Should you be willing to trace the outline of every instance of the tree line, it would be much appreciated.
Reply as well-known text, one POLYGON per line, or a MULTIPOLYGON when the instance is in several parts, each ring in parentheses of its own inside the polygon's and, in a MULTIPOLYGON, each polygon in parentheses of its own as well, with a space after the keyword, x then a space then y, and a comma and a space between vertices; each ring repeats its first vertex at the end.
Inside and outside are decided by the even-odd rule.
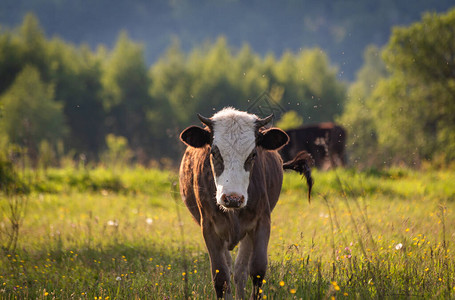
POLYGON ((196 112, 209 116, 224 106, 232 106, 245 110, 254 99, 264 92, 270 93, 286 107, 294 107, 312 121, 329 120, 342 111, 341 104, 345 96, 345 85, 336 80, 336 69, 331 66, 325 53, 319 49, 304 50, 298 53, 287 52, 280 59, 271 54, 261 58, 246 44, 240 49, 232 49, 223 37, 194 49, 187 54, 182 51, 177 39, 159 59, 148 68, 145 61, 143 45, 131 40, 125 32, 120 33, 113 50, 101 45, 94 52, 87 46, 74 46, 58 38, 47 39, 35 16, 29 14, 18 28, 2 31, 0 39, 0 101, 2 108, 0 127, 4 145, 16 145, 27 151, 27 155, 32 161, 37 162, 41 152, 47 151, 56 156, 84 154, 90 160, 98 160, 107 146, 106 141, 107 136, 125 137, 135 162, 147 163, 151 160, 175 159, 180 155, 181 147, 177 135, 185 126, 196 123, 196 112))
POLYGON ((410 26, 395 28, 387 45, 382 49, 373 46, 366 48, 363 67, 359 70, 355 81, 350 84, 340 81, 325 52, 317 48, 285 53, 279 58, 272 54, 262 56, 252 51, 248 43, 236 50, 222 37, 184 52, 177 38, 156 62, 149 66, 145 62, 143 44, 133 41, 126 32, 120 33, 112 50, 102 45, 93 50, 87 45, 76 46, 57 38, 47 38, 36 17, 29 13, 18 28, 0 31, 0 148, 11 157, 22 153, 36 166, 41 160, 56 164, 64 158, 81 159, 94 162, 123 159, 139 163, 176 161, 181 154, 182 146, 178 139, 179 132, 188 125, 197 123, 196 112, 208 116, 225 106, 232 106, 245 110, 249 109, 256 99, 265 92, 283 111, 279 125, 289 127, 323 121, 338 121, 348 129, 348 151, 351 163, 360 166, 380 166, 396 163, 419 165, 424 161, 452 162, 455 154, 455 90, 454 86, 455 54, 455 9, 445 14, 426 14, 421 21, 410 26))
POLYGON ((364 49, 368 44, 384 45, 389 37, 391 26, 410 23, 418 20, 424 11, 442 12, 454 6, 453 0, 414 0, 410 1, 382 0, 354 0, 348 1, 316 0, 251 0, 247 1, 219 0, 95 0, 68 1, 64 0, 22 0, 18 1, 0 1, 0 22, 7 26, 15 26, 21 22, 24 14, 31 11, 35 12, 47 34, 62 36, 67 41, 78 44, 83 42, 95 48, 100 43, 113 45, 120 30, 126 29, 134 39, 144 41, 146 62, 154 63, 168 46, 172 36, 178 36, 186 53, 207 39, 216 39, 220 33, 225 34, 230 45, 241 47, 243 42, 247 41, 253 50, 261 55, 266 55, 268 50, 280 56, 286 48, 297 52, 301 47, 321 47, 328 55, 333 63, 339 66, 339 75, 347 80, 353 80, 355 72, 362 66, 361 56, 364 49))
POLYGON ((413 166, 431 163, 436 166, 453 165, 455 157, 455 8, 444 14, 426 13, 421 21, 406 27, 397 27, 393 29, 389 42, 382 50, 372 46, 366 49, 364 66, 358 71, 356 81, 349 87, 345 109, 338 121, 345 125, 350 133, 348 146, 352 163, 369 166, 378 166, 394 164, 402 164, 413 166))

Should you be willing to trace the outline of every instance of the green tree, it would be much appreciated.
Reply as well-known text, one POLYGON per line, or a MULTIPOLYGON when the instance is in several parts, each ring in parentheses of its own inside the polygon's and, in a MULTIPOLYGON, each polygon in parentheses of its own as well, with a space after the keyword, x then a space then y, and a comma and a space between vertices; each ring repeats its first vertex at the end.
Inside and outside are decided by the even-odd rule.
POLYGON ((45 140, 55 146, 58 140, 62 139, 65 135, 67 131, 62 110, 62 105, 54 100, 54 89, 52 85, 46 84, 41 80, 40 75, 36 68, 28 66, 19 74, 11 86, 2 96, 0 102, 3 106, 4 110, 4 114, 0 121, 0 131, 8 136, 10 142, 27 148, 28 154, 34 164, 36 164, 38 157, 38 151, 40 143, 45 140))
POLYGON ((346 91, 345 85, 337 79, 337 69, 330 66, 327 54, 320 49, 316 48, 315 49, 303 50, 297 58, 297 63, 299 67, 297 78, 297 86, 299 81, 303 81, 307 87, 310 98, 304 102, 305 109, 310 112, 311 121, 316 122, 331 121, 343 111, 344 102, 346 91))
POLYGON ((177 143, 179 132, 179 128, 186 126, 193 122, 196 111, 197 99, 191 93, 191 88, 194 78, 189 72, 187 57, 180 48, 179 40, 175 40, 165 53, 149 70, 149 77, 151 81, 149 92, 153 100, 152 105, 147 113, 147 123, 150 130, 150 136, 154 141, 152 152, 153 158, 158 159, 165 157, 176 159, 180 153, 181 145, 177 143))
POLYGON ((420 97, 423 86, 415 86, 411 87, 406 84, 406 78, 402 78, 396 74, 389 78, 380 80, 370 99, 373 108, 372 113, 377 136, 378 147, 382 155, 382 161, 394 164, 405 163, 409 165, 415 165, 420 163, 423 158, 430 158, 431 153, 435 150, 436 140, 435 132, 426 128, 428 125, 427 121, 432 119, 430 107, 428 102, 422 100, 420 97))
POLYGON ((47 81, 48 75, 48 63, 46 55, 46 39, 43 31, 39 24, 38 20, 34 15, 29 13, 24 18, 23 22, 19 27, 12 31, 4 31, 0 36, 0 93, 4 92, 12 84, 19 72, 23 69, 25 65, 31 65, 38 69, 44 81, 47 81))
POLYGON ((107 148, 101 155, 101 160, 104 164, 104 165, 108 167, 112 170, 121 169, 127 166, 131 161, 132 156, 132 152, 129 148, 127 139, 123 137, 116 136, 112 134, 108 134, 106 137, 106 144, 107 148))
POLYGON ((277 86, 284 89, 282 104, 287 107, 298 112, 304 119, 312 122, 333 121, 336 116, 341 114, 346 93, 344 84, 338 81, 336 77, 336 69, 330 66, 327 55, 321 50, 316 48, 300 51, 297 55, 287 51, 272 67, 272 72, 269 85, 270 92, 277 86))
POLYGON ((31 65, 38 69, 43 81, 49 81, 49 69, 50 65, 46 50, 47 43, 46 38, 37 18, 34 14, 28 13, 24 18, 23 22, 18 29, 18 34, 16 37, 20 46, 19 51, 22 62, 22 67, 25 65, 31 65))
MULTIPOLYGON (((213 43, 208 43, 194 49, 188 55, 184 55, 177 40, 149 71, 152 83, 150 92, 154 101, 161 104, 161 111, 158 107, 151 110, 149 114, 161 131, 161 135, 166 132, 175 139, 177 130, 194 123, 196 112, 209 116, 225 106, 232 106, 246 110, 259 95, 266 91, 286 109, 295 110, 294 115, 287 115, 288 120, 292 116, 293 125, 301 124, 303 120, 320 121, 331 121, 341 112, 345 91, 344 84, 339 82, 336 77, 336 69, 330 67, 327 56, 319 49, 301 51, 298 55, 287 51, 278 61, 271 55, 262 58, 247 45, 236 51, 229 46, 225 38, 220 37, 213 43), (163 116, 167 117, 164 121, 163 116)), ((163 137, 163 143, 168 151, 175 147, 175 140, 164 142, 167 138, 163 137)), ((160 133, 154 133, 154 138, 160 137, 160 133)))
POLYGON ((215 111, 219 110, 226 106, 230 106, 241 107, 243 103, 247 103, 247 99, 242 95, 241 86, 233 84, 232 78, 241 74, 231 73, 234 61, 233 51, 228 45, 225 37, 219 37, 213 45, 209 45, 204 49, 198 49, 190 56, 189 67, 195 80, 192 86, 191 93, 198 100, 197 111, 205 115, 210 115, 215 111))
POLYGON ((292 129, 297 128, 303 125, 303 118, 297 114, 298 113, 292 110, 291 110, 282 115, 281 119, 276 123, 276 126, 284 130, 292 129))
POLYGON ((100 82, 101 72, 101 60, 94 56, 87 47, 76 48, 59 39, 47 40, 36 17, 32 14, 27 14, 20 26, 12 31, 4 31, 0 36, 0 94, 10 87, 16 77, 25 66, 32 66, 38 70, 41 80, 54 86, 55 99, 59 99, 63 104, 63 109, 69 129, 69 134, 65 140, 65 148, 87 153, 94 157, 99 148, 103 145, 104 121, 104 113, 101 101, 101 93, 102 87, 100 82))
POLYGON ((263 69, 262 65, 264 64, 260 56, 252 51, 251 47, 247 44, 244 44, 235 57, 234 57, 228 73, 230 80, 233 84, 241 89, 242 99, 242 109, 248 103, 244 103, 245 99, 253 99, 267 89, 269 82, 262 70, 263 69))
POLYGON ((103 145, 105 130, 104 125, 105 117, 102 94, 103 88, 101 82, 101 67, 102 61, 98 58, 85 46, 78 48, 73 47, 58 39, 48 42, 47 48, 50 64, 50 73, 51 75, 50 82, 54 83, 56 99, 61 99, 64 105, 63 109, 70 132, 69 137, 66 141, 66 148, 71 149, 88 154, 89 158, 94 158, 103 145))
POLYGON ((15 77, 22 67, 23 61, 21 57, 21 49, 20 45, 17 40, 11 32, 1 32, 0 37, 0 94, 4 92, 12 83, 14 81, 15 77))
POLYGON ((154 121, 154 125, 158 127, 162 126, 167 122, 172 122, 174 125, 179 124, 188 124, 194 116, 190 113, 195 111, 197 100, 191 93, 191 89, 193 82, 193 77, 189 70, 187 58, 181 49, 180 44, 178 40, 174 40, 172 44, 161 58, 150 68, 149 75, 151 79, 150 94, 159 104, 153 107, 153 117, 150 121, 154 121), (168 119, 172 114, 172 119, 168 119))
POLYGON ((380 50, 375 46, 368 46, 364 53, 364 65, 358 72, 356 76, 356 81, 350 85, 347 94, 347 98, 344 111, 342 115, 336 120, 346 128, 348 132, 347 145, 347 152, 349 156, 349 161, 357 166, 363 167, 375 165, 379 163, 381 159, 380 151, 378 151, 377 131, 373 117, 373 104, 371 98, 372 93, 375 88, 378 81, 388 75, 383 61, 380 55, 380 50))
POLYGON ((147 113, 152 104, 149 92, 150 79, 148 75, 143 53, 143 46, 130 40, 125 32, 122 32, 119 37, 115 46, 112 52, 104 62, 102 80, 104 91, 104 95, 103 104, 106 110, 107 114, 106 120, 107 130, 118 136, 123 136, 127 138, 131 147, 140 161, 146 160, 146 152, 151 143, 150 138, 146 124, 147 120, 147 113))
POLYGON ((381 82, 374 93, 374 100, 377 104, 375 122, 378 133, 379 144, 393 152, 393 156, 399 160, 409 163, 419 163, 421 159, 431 159, 436 154, 445 156, 448 161, 455 159, 455 93, 455 9, 441 15, 430 13, 424 15, 422 21, 407 27, 398 27, 394 29, 389 42, 383 53, 383 58, 391 73, 390 77, 381 82))

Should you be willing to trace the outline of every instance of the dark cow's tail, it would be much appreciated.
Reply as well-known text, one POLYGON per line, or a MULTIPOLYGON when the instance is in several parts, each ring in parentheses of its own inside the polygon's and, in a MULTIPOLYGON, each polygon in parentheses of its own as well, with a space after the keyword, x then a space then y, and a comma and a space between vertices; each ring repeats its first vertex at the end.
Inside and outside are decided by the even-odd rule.
POLYGON ((314 166, 314 161, 312 157, 309 153, 305 151, 301 151, 290 161, 283 164, 283 170, 293 170, 305 176, 308 187, 308 200, 310 201, 311 197, 311 193, 312 187, 314 182, 311 176, 311 167, 314 166))

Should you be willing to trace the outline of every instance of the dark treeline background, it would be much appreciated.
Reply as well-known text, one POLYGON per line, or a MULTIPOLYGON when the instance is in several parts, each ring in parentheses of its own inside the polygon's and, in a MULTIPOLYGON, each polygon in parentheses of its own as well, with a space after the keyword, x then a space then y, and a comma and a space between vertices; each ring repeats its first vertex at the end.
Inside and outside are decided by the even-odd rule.
POLYGON ((77 47, 57 38, 47 39, 35 16, 28 15, 21 26, 11 31, 4 31, 0 38, 0 75, 2 79, 0 89, 0 102, 3 107, 3 115, 0 121, 0 128, 11 143, 25 147, 34 162, 38 159, 40 148, 53 149, 63 155, 72 149, 77 153, 83 153, 91 159, 98 159, 105 148, 108 133, 118 137, 125 137, 136 161, 143 163, 164 158, 177 159, 183 146, 178 140, 178 134, 184 127, 197 122, 196 112, 210 116, 227 105, 246 110, 265 90, 278 102, 286 98, 285 107, 297 109, 305 118, 314 122, 333 119, 336 114, 340 114, 345 95, 345 86, 336 80, 336 70, 330 66, 326 54, 319 49, 305 50, 298 53, 287 52, 278 59, 272 55, 261 57, 247 45, 235 51, 227 43, 225 38, 220 37, 213 43, 206 43, 185 54, 176 39, 156 63, 149 68, 145 62, 143 45, 132 41, 125 32, 121 32, 113 49, 109 50, 101 45, 94 53, 86 46, 77 47))
POLYGON ((21 23, 25 13, 34 12, 49 36, 57 35, 76 44, 86 43, 92 47, 104 44, 110 47, 114 45, 121 30, 126 29, 133 40, 144 42, 144 55, 148 64, 154 63, 168 47, 174 35, 180 39, 182 48, 186 53, 208 40, 215 41, 221 33, 226 36, 230 45, 239 49, 246 41, 255 52, 263 56, 270 52, 280 56, 287 50, 297 52, 303 48, 319 47, 325 51, 333 63, 338 66, 339 75, 342 79, 352 80, 362 64, 362 53, 367 45, 372 44, 382 46, 387 42, 392 27, 398 25, 406 25, 419 20, 424 11, 442 12, 454 5, 453 0, 348 0, 344 1, 322 0, 289 0, 275 1, 253 0, 127 0, 2 0, 0 4, 0 23, 13 28, 21 23))
MULTIPOLYGON (((126 31, 119 32, 112 47, 100 45, 95 48, 86 44, 76 45, 57 37, 49 38, 36 14, 28 14, 16 28, 3 27, 0 36, 0 147, 11 159, 23 152, 33 165, 58 164, 65 158, 107 163, 122 160, 148 164, 152 161, 168 165, 178 159, 184 146, 178 141, 178 134, 186 126, 197 123, 196 112, 207 116, 227 105, 247 110, 264 92, 279 105, 283 113, 276 124, 284 128, 322 121, 338 121, 348 129, 348 151, 351 163, 358 166, 382 166, 396 163, 417 166, 428 161, 440 164, 452 163, 455 155, 455 32, 455 10, 440 14, 428 13, 415 24, 394 28, 384 47, 368 46, 357 62, 363 65, 356 74, 352 83, 340 80, 340 66, 335 67, 325 50, 315 47, 283 52, 279 55, 258 53, 248 42, 236 47, 224 36, 192 46, 188 51, 182 38, 174 37, 164 52, 151 63, 147 61, 147 45, 132 38, 126 31)), ((37 12, 54 7, 55 23, 61 18, 58 8, 63 12, 71 6, 68 1, 48 3, 37 8, 37 12)), ((181 10, 169 4, 175 2, 163 2, 164 11, 176 13, 181 10)), ((133 7, 141 8, 140 1, 131 1, 133 7)), ((231 6, 222 0, 216 7, 231 6)), ((326 4, 325 8, 331 11, 338 7, 326 4)), ((74 15, 83 13, 75 5, 74 15)), ((208 4, 202 0, 195 7, 208 4)), ((146 15, 148 6, 144 3, 143 11, 146 15)), ((301 4, 289 2, 291 8, 301 4)), ((101 0, 88 3, 105 3, 101 0)), ((175 1, 184 6, 186 2, 175 1)))

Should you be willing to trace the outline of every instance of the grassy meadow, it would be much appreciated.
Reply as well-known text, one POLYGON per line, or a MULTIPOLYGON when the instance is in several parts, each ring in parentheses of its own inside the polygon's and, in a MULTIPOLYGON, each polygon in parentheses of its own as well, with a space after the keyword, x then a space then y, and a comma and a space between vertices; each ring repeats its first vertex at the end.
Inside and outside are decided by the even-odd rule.
MULTIPOLYGON (((209 261, 200 230, 181 201, 178 192, 176 172, 138 168, 111 170, 100 168, 89 170, 74 168, 41 170, 36 172, 23 171, 21 175, 31 192, 24 196, 1 196, 0 241, 3 249, 0 258, 0 299, 211 299, 215 297, 209 273, 209 261), (20 225, 17 242, 12 238, 12 223, 20 225)), ((314 172, 315 185, 311 203, 306 198, 306 186, 299 175, 286 173, 280 200, 272 215, 272 232, 269 247, 269 268, 263 286, 263 299, 340 299, 359 298, 364 299, 455 298, 455 172, 436 170, 417 171, 402 169, 362 171, 337 169, 329 172, 314 172)))

